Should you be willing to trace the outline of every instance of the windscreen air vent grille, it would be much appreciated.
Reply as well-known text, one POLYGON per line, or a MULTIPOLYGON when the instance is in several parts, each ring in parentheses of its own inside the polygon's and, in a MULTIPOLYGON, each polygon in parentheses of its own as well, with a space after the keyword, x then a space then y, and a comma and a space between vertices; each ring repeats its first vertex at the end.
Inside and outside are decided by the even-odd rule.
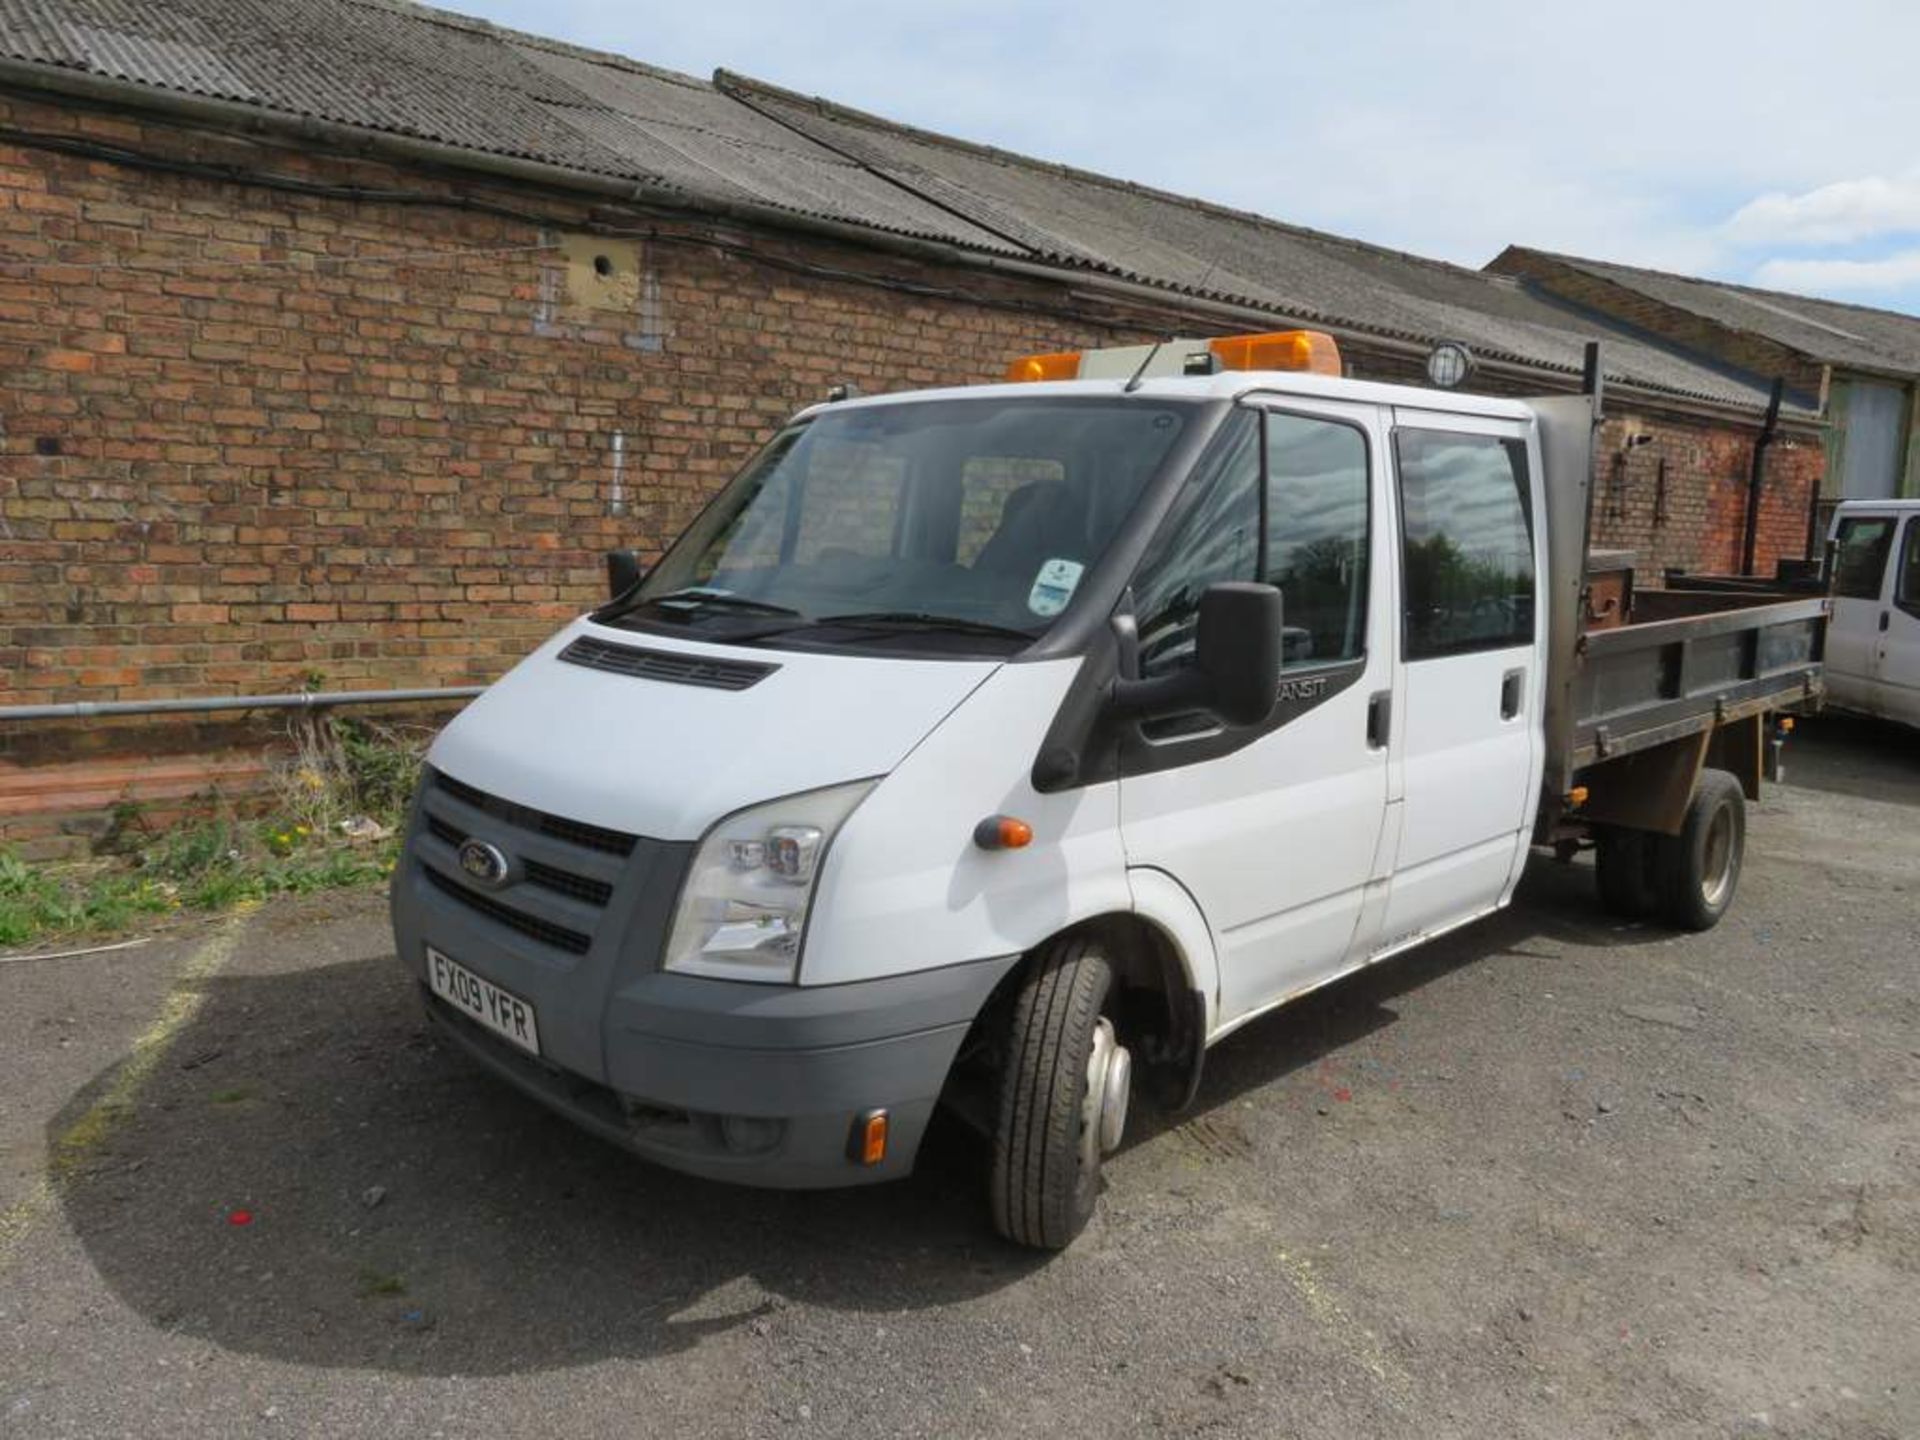
POLYGON ((776 664, 741 661, 615 644, 584 635, 573 640, 558 655, 559 660, 613 673, 673 683, 733 691, 749 688, 779 668, 776 664))

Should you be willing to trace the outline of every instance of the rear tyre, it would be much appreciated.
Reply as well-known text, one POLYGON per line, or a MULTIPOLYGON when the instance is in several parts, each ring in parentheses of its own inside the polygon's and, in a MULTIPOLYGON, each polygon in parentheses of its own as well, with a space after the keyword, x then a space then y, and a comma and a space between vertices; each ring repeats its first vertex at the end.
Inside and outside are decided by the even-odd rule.
POLYGON ((1020 1245, 1057 1250, 1069 1245, 1091 1218, 1099 1196, 1102 1154, 1116 1145, 1125 1120, 1131 1057, 1117 1041, 1111 1019, 1104 1013, 1114 995, 1113 970, 1097 942, 1083 936, 1050 943, 1040 954, 1013 1002, 1005 1038, 990 1184, 993 1223, 1000 1234, 1020 1245))
POLYGON ((1609 913, 1627 919, 1646 919, 1661 907, 1661 887, 1656 868, 1660 837, 1647 832, 1611 826, 1600 829, 1596 835, 1596 877, 1601 904, 1609 913))
POLYGON ((1679 835, 1660 839, 1659 869, 1662 888, 1660 911, 1663 919, 1675 928, 1704 932, 1717 924, 1733 901, 1744 857, 1745 799, 1738 779, 1730 773, 1712 768, 1702 771, 1679 835))

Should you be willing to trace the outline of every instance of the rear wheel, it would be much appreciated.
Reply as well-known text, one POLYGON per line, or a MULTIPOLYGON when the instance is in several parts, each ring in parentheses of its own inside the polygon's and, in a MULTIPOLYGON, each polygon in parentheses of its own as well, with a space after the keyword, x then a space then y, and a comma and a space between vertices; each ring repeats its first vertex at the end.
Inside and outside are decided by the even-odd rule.
POLYGON ((1661 838, 1658 867, 1662 889, 1660 909, 1663 920, 1677 928, 1702 932, 1715 926, 1732 903, 1743 862, 1745 831, 1745 799, 1738 779, 1727 771, 1703 769, 1678 836, 1661 838))
POLYGON ((1595 838, 1596 877, 1601 903, 1608 912, 1626 919, 1644 919, 1654 914, 1661 904, 1661 888, 1657 868, 1661 838, 1648 832, 1610 826, 1599 830, 1595 838))
POLYGON ((998 1232, 1017 1243, 1043 1249, 1063 1249, 1080 1233, 1093 1213, 1099 1195, 1102 1157, 1117 1146, 1125 1121, 1131 1081, 1131 1055, 1119 1044, 1109 1011, 1115 996, 1113 969, 1097 942, 1083 936, 1054 942, 1041 952, 1014 1001, 1005 1038, 990 1187, 993 1221, 998 1232))

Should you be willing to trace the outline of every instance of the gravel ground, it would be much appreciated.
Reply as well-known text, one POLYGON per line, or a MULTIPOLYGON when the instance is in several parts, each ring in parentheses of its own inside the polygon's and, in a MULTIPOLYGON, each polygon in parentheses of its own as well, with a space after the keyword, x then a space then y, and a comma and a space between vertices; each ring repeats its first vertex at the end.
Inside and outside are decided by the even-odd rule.
POLYGON ((0 1434, 11 1436, 440 1435, 1107 1435, 1908 1437, 1920 1434, 1920 905, 1920 743, 1912 733, 1832 719, 1802 726, 1791 780, 1754 813, 1747 871, 1733 914, 1711 935, 1679 938, 1605 918, 1585 866, 1537 865, 1513 910, 1252 1025, 1214 1053, 1197 1107, 1176 1122, 1139 1115, 1092 1229, 1051 1261, 1009 1250, 987 1231, 971 1137, 938 1131, 913 1180, 869 1191, 794 1196, 733 1190, 654 1170, 573 1131, 433 1046, 411 1008, 376 895, 289 902, 109 955, 0 964, 0 1434))

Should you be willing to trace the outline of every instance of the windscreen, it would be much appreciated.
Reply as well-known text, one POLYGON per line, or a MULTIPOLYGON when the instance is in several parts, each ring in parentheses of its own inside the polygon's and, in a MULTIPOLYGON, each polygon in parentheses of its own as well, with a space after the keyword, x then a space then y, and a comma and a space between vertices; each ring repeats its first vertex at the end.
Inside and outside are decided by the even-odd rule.
POLYGON ((1117 397, 1053 398, 999 397, 912 402, 826 411, 781 433, 675 544, 637 592, 613 608, 656 619, 724 616, 734 629, 755 615, 787 631, 828 622, 907 620, 934 629, 940 620, 1013 639, 1036 637, 1062 612, 1184 430, 1192 412, 1187 405, 1117 397))

